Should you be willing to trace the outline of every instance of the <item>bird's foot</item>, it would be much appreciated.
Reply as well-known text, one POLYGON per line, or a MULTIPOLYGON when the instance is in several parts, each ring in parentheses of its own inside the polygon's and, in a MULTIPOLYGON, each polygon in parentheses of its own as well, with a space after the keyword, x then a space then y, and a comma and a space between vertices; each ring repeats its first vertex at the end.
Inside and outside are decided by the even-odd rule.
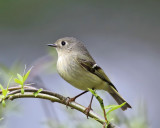
POLYGON ((73 98, 67 97, 66 100, 66 106, 68 109, 68 105, 72 102, 74 102, 76 98, 74 96, 73 98))
POLYGON ((72 98, 67 97, 65 101, 66 105, 67 109, 69 104, 69 103, 75 101, 75 99, 84 94, 88 92, 89 91, 85 91, 76 96, 72 98))
POLYGON ((86 114, 88 120, 88 118, 90 110, 94 110, 90 107, 92 106, 90 104, 84 111, 85 115, 86 114))

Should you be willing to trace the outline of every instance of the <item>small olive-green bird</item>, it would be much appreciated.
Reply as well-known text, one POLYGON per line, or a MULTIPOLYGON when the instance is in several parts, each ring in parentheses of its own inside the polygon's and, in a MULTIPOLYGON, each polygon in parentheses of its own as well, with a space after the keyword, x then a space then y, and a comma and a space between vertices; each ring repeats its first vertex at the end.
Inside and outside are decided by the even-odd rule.
MULTIPOLYGON (((55 47, 57 51, 58 55, 57 68, 58 72, 62 78, 75 87, 79 89, 84 90, 84 92, 73 98, 72 97, 72 101, 73 101, 79 96, 83 94, 88 91, 88 87, 89 88, 97 90, 104 90, 108 92, 116 101, 119 104, 126 102, 126 104, 120 108, 122 108, 122 110, 126 110, 127 108, 131 108, 131 106, 122 98, 118 92, 118 91, 104 72, 100 66, 98 66, 86 48, 81 41, 77 40, 76 38, 70 37, 65 37, 60 39, 59 39, 53 44, 48 44, 48 46, 55 47)), ((91 109, 91 103, 89 106, 90 106, 91 109)))

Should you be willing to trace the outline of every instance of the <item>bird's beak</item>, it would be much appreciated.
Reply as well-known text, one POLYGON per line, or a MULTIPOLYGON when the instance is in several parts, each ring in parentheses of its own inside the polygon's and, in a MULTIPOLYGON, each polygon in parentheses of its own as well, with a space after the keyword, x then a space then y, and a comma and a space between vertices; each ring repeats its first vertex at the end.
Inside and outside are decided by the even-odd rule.
POLYGON ((57 47, 57 45, 55 44, 47 44, 48 46, 53 47, 57 47))

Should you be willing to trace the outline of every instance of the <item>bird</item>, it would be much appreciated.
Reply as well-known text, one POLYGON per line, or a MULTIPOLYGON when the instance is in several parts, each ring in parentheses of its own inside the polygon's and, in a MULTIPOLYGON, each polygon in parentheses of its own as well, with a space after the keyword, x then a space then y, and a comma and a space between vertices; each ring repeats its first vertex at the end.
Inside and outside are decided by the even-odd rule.
MULTIPOLYGON (((131 108, 130 104, 126 102, 126 100, 121 96, 116 88, 108 77, 103 70, 95 61, 90 54, 82 42, 77 39, 73 37, 65 37, 58 39, 55 43, 51 44, 47 44, 48 46, 56 48, 56 50, 58 54, 57 66, 57 70, 60 76, 66 81, 76 88, 77 88, 84 91, 80 94, 72 98, 70 98, 69 102, 75 101, 75 99, 89 91, 88 90, 88 88, 96 90, 103 90, 108 92, 115 100, 119 105, 125 102, 127 103, 120 108, 124 111, 128 108, 131 108)), ((92 109, 91 106, 93 98, 93 94, 89 105, 86 109, 86 113, 88 113, 92 109)))

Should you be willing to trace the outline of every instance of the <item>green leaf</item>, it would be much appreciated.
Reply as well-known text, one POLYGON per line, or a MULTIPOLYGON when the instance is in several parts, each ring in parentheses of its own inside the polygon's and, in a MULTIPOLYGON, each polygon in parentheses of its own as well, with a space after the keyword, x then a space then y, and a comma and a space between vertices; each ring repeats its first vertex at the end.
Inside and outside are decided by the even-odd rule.
MULTIPOLYGON (((102 110, 104 111, 102 112, 106 113, 105 110, 103 100, 96 92, 96 91, 89 88, 88 89, 96 98, 98 100, 102 110)), ((105 121, 107 124, 108 127, 109 122, 106 115, 104 113, 105 118, 105 121)))
POLYGON ((5 100, 2 100, 2 106, 5 107, 6 107, 6 105, 5 100))
POLYGON ((23 83, 25 83, 23 81, 23 77, 21 75, 17 73, 17 76, 19 80, 23 83))
POLYGON ((96 98, 99 102, 102 109, 103 111, 104 107, 103 100, 99 95, 98 97, 97 93, 95 92, 96 91, 89 88, 88 89, 96 98))
POLYGON ((4 97, 3 95, 0 95, 0 103, 4 97))
POLYGON ((24 94, 24 88, 21 88, 21 94, 24 94))
POLYGON ((23 85, 23 81, 22 83, 20 80, 16 78, 14 79, 15 83, 19 83, 17 84, 23 85))
POLYGON ((126 102, 125 102, 120 105, 114 105, 110 106, 111 108, 107 113, 108 116, 109 114, 109 113, 117 109, 122 107, 122 106, 126 104, 126 102))
POLYGON ((24 75, 23 79, 24 83, 27 79, 31 71, 31 70, 32 69, 28 70, 26 74, 24 75))
POLYGON ((42 89, 41 87, 38 91, 33 93, 36 98, 38 94, 42 91, 44 90, 42 89))
POLYGON ((89 88, 87 89, 96 97, 98 97, 97 92, 96 94, 95 90, 93 90, 89 88))
POLYGON ((2 93, 5 98, 9 92, 7 89, 4 89, 2 93))
POLYGON ((13 77, 13 75, 9 80, 8 82, 7 89, 8 91, 8 88, 13 77))
POLYGON ((105 106, 105 109, 110 109, 116 107, 118 105, 109 105, 105 106))
POLYGON ((4 89, 2 85, 0 83, 0 87, 2 91, 2 93, 1 98, 5 98, 9 91, 7 90, 9 89, 4 89))

